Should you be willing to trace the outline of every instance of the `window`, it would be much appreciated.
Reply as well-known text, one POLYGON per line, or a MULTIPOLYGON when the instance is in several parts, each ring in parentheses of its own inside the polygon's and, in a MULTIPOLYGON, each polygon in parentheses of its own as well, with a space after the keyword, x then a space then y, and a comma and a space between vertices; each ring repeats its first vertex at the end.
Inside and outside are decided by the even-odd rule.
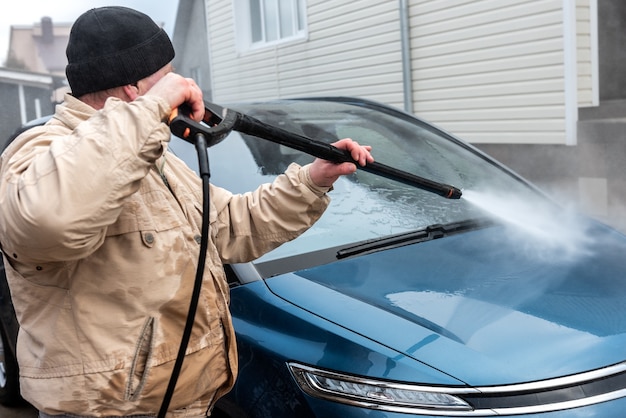
POLYGON ((306 38, 306 13, 305 0, 233 0, 234 7, 238 18, 238 28, 240 49, 246 50, 298 39, 306 38))

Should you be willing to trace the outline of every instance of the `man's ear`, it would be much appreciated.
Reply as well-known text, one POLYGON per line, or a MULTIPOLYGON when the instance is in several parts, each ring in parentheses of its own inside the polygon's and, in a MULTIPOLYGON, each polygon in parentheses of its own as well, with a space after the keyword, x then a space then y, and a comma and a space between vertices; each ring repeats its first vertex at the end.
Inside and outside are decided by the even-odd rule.
POLYGON ((136 83, 132 84, 129 84, 122 86, 124 92, 129 99, 130 101, 134 101, 138 96, 139 98, 139 89, 136 83))

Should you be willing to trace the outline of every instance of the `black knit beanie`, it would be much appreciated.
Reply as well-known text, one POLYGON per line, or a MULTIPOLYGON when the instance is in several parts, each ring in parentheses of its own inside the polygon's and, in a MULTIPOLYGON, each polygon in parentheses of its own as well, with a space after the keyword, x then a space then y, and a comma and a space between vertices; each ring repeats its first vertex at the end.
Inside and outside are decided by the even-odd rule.
POLYGON ((113 6, 91 9, 80 16, 72 26, 66 51, 68 62, 66 74, 73 96, 79 97, 85 94, 134 83, 154 73, 174 59, 174 50, 168 35, 147 15, 126 7, 113 6))

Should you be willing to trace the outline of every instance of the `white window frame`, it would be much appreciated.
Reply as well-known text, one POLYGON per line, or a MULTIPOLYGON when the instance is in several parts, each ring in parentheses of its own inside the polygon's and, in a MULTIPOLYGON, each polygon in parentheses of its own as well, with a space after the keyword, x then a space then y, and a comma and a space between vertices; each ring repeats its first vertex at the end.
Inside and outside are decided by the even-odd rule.
POLYGON ((240 52, 252 51, 285 43, 306 39, 308 35, 306 12, 306 0, 233 0, 233 9, 235 13, 235 32, 237 40, 237 47, 240 52), (256 18, 260 24, 261 40, 253 40, 253 23, 256 18), (252 16, 251 3, 256 1, 260 7, 260 16, 252 16), (281 30, 281 23, 286 23, 290 24, 290 33, 284 34, 281 30), (287 16, 291 20, 288 22, 283 18, 281 22, 281 4, 283 13, 287 8, 287 16), (270 37, 269 30, 276 30, 276 38, 268 39, 270 37), (270 12, 276 13, 272 16, 265 16, 270 12))

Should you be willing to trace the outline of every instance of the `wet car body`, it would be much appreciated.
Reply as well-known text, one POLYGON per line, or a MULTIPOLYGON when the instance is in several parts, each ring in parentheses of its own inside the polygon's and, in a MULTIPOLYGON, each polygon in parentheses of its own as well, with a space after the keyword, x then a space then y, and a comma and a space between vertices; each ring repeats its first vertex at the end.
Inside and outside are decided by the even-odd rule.
MULTIPOLYGON (((294 352, 298 352, 298 361, 316 365, 317 370, 330 370, 396 382, 418 382, 422 385, 462 392, 475 407, 472 413, 447 411, 442 413, 396 408, 400 412, 432 416, 462 416, 523 415, 587 403, 591 395, 623 391, 624 375, 623 355, 618 348, 624 346, 623 284, 598 282, 595 269, 582 267, 564 271, 548 264, 545 272, 554 273, 551 281, 542 276, 528 277, 526 269, 510 271, 510 261, 524 262, 516 248, 496 246, 484 235, 494 233, 488 229, 464 233, 475 235, 450 237, 376 253, 326 266, 274 277, 250 291, 233 292, 232 310, 241 339, 239 343, 243 375, 259 376, 265 387, 256 389, 261 399, 249 399, 250 405, 270 403, 270 399, 283 399, 281 386, 288 387, 289 375, 278 382, 271 376, 280 376, 283 364, 293 360, 294 352), (504 258, 498 263, 480 256, 490 251, 504 258), (467 246, 470 239, 487 241, 488 245, 467 246), (600 323, 589 311, 602 316, 605 321, 600 323), (466 260, 465 264, 458 264, 459 254, 466 260), (414 245, 423 246, 418 255, 414 245), (466 280, 470 274, 480 280, 466 280)), ((620 400, 552 413, 547 416, 619 416, 626 402, 620 400)), ((314 400, 305 404, 317 408, 305 415, 297 408, 284 410, 289 404, 276 404, 283 416, 363 416, 344 411, 339 415, 330 415, 334 407, 314 400)), ((623 251, 622 237, 600 226, 597 234, 608 234, 609 246, 623 251)), ((232 394, 236 399, 247 398, 250 385, 240 379, 232 394)), ((610 265, 616 254, 610 252, 592 261, 610 265)), ((388 411, 369 416, 396 416, 388 411)), ((614 262, 615 274, 622 274, 614 262)))
MULTIPOLYGON (((245 417, 331 417, 482 416, 619 417, 626 408, 626 280, 626 238, 619 232, 584 216, 569 212, 519 177, 469 145, 401 111, 372 102, 351 98, 325 98, 232 105, 239 111, 286 130, 328 142, 347 136, 373 145, 377 161, 463 189, 462 200, 451 200, 361 171, 337 182, 330 195, 333 202, 321 220, 301 237, 251 263, 225 266, 231 289, 231 309, 238 340, 240 373, 235 387, 219 404, 216 416, 245 417)), ((312 157, 263 140, 234 132, 225 140, 208 150, 213 182, 234 192, 245 192, 281 173, 292 160, 304 164, 312 157)), ((193 166, 196 158, 194 146, 173 139, 169 149, 193 166)), ((5 294, 2 309, 10 311, 5 294)))

